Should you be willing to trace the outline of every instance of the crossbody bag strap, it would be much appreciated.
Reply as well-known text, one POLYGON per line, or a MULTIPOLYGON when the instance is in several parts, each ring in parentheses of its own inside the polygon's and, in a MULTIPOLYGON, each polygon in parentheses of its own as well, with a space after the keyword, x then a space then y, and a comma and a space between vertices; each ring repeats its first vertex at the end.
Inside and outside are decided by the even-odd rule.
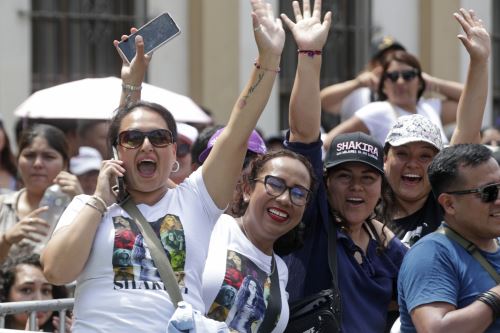
POLYGON ((466 239, 458 233, 448 226, 443 226, 439 228, 438 227, 437 231, 447 236, 448 238, 453 240, 463 247, 467 252, 477 260, 480 264, 490 275, 496 282, 497 284, 500 283, 500 276, 497 272, 492 266, 480 252, 476 246, 476 245, 466 239))
POLYGON ((165 253, 165 251, 161 242, 150 225, 146 220, 133 201, 130 196, 120 203, 122 207, 131 217, 139 229, 147 244, 153 260, 157 268, 166 290, 175 308, 177 308, 179 302, 183 300, 176 278, 169 260, 165 253))
POLYGON ((336 304, 338 311, 335 311, 334 313, 340 326, 342 315, 342 307, 340 291, 338 286, 337 255, 337 233, 335 224, 336 222, 330 210, 329 215, 330 218, 328 222, 327 232, 328 240, 328 260, 330 271, 332 275, 332 286, 335 293, 334 294, 336 304))
POLYGON ((282 306, 281 299, 281 295, 279 281, 279 274, 278 270, 277 263, 273 254, 271 262, 271 269, 274 267, 270 277, 271 280, 270 295, 263 321, 259 328, 259 333, 270 333, 276 326, 282 306))

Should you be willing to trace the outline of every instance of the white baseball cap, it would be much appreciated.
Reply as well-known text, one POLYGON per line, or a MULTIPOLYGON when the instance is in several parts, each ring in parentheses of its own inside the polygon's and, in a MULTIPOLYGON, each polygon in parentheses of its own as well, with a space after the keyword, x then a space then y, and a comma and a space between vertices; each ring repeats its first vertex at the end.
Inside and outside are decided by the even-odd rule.
POLYGON ((91 147, 83 146, 79 148, 79 154, 70 160, 70 172, 78 176, 94 170, 100 170, 101 166, 102 158, 98 150, 91 147))

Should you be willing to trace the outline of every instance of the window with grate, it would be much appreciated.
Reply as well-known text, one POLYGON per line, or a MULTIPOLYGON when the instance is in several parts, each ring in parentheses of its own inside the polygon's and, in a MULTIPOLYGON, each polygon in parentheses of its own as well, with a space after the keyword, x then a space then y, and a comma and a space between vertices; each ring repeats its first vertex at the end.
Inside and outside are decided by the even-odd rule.
POLYGON ((493 13, 492 19, 493 23, 493 26, 491 34, 492 46, 493 69, 492 76, 493 87, 492 91, 493 103, 493 115, 492 124, 500 129, 500 72, 499 74, 500 66, 500 3, 497 1, 492 1, 493 13))
MULTIPOLYGON (((332 11, 333 19, 328 39, 323 51, 323 58, 321 74, 321 88, 326 86, 353 78, 365 65, 369 57, 371 30, 371 1, 361 0, 332 0, 323 2, 322 16, 328 11, 332 11)), ((286 28, 286 41, 281 62, 280 85, 280 125, 282 130, 288 128, 288 113, 289 101, 294 79, 297 62, 297 48, 290 31, 286 28)), ((280 0, 280 12, 286 13, 293 20, 293 12, 290 0, 280 0)), ((323 115, 323 126, 329 129, 338 123, 337 117, 329 115, 323 115)))
POLYGON ((146 1, 137 0, 32 0, 30 14, 32 25, 32 92, 37 90, 66 82, 89 77, 102 77, 120 74, 121 61, 112 44, 113 40, 118 38, 123 34, 128 34, 131 26, 141 26, 145 21, 146 1))

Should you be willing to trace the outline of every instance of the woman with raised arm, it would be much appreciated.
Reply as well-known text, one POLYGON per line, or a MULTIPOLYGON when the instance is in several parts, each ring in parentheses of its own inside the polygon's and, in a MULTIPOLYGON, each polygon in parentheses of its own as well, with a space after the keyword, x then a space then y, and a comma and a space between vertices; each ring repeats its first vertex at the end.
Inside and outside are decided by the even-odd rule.
POLYGON ((415 114, 420 114, 428 118, 440 128, 443 142, 447 143, 448 141, 444 133, 443 126, 455 122, 458 102, 464 86, 456 82, 435 78, 423 72, 420 63, 416 57, 406 51, 398 50, 387 56, 382 63, 382 71, 377 93, 379 100, 368 104, 356 112, 353 117, 338 125, 327 134, 324 144, 326 150, 335 136, 344 133, 359 131, 369 134, 383 144, 390 129, 400 116, 415 114), (436 98, 427 98, 421 97, 426 89, 433 92, 438 91, 444 98, 443 100, 436 98))
MULTIPOLYGON (((129 215, 117 203, 111 187, 115 177, 124 177, 125 189, 146 219, 159 235, 173 234, 177 242, 169 243, 169 236, 161 239, 178 277, 183 298, 195 309, 203 313, 205 309, 201 295, 201 278, 213 226, 231 199, 235 185, 241 171, 248 138, 267 102, 276 76, 284 41, 282 29, 258 27, 266 25, 267 5, 264 1, 252 0, 252 8, 256 19, 254 29, 259 52, 257 63, 246 86, 237 101, 225 130, 218 139, 204 165, 177 187, 169 188, 166 184, 170 174, 175 169, 176 127, 172 115, 164 108, 154 103, 140 102, 119 108, 111 123, 108 143, 116 148, 119 160, 103 160, 96 191, 93 196, 78 196, 70 205, 61 219, 59 225, 42 256, 45 275, 50 282, 61 284, 77 279, 74 332, 163 332, 174 311, 174 307, 159 277, 148 250, 148 245, 134 226, 129 215), (142 253, 145 257, 137 261, 142 253)), ((147 60, 140 50, 129 69, 133 76, 143 78, 143 74, 134 72, 144 70, 147 60)), ((123 82, 136 85, 135 92, 142 82, 123 82)))
MULTIPOLYGON (((338 287, 341 298, 341 315, 339 319, 342 332, 384 332, 389 307, 395 298, 394 286, 402 259, 407 249, 384 225, 390 212, 381 212, 376 220, 376 205, 388 188, 383 169, 383 149, 377 141, 362 132, 338 136, 328 152, 323 167, 320 134, 320 98, 319 81, 321 62, 320 52, 315 52, 315 56, 299 53, 298 67, 290 104, 290 130, 285 146, 309 159, 314 169, 316 177, 324 180, 314 191, 312 199, 303 219, 306 225, 304 247, 285 258, 289 269, 289 291, 291 301, 300 300, 326 289, 333 288, 328 256, 336 256, 338 287), (337 244, 335 250, 329 253, 328 228, 334 224, 333 233, 337 244)), ((327 32, 319 34, 313 39, 304 39, 296 27, 291 28, 299 50, 308 49, 321 51, 327 32)), ((293 2, 298 26, 301 22, 302 15, 297 2, 293 2)), ((309 16, 309 1, 304 1, 304 18, 309 16)))
MULTIPOLYGON (((403 242, 410 246, 416 242, 422 237, 436 230, 443 220, 443 211, 432 193, 427 173, 427 169, 434 157, 443 146, 441 141, 439 128, 430 121, 420 116, 413 115, 399 118, 386 139, 384 148, 385 154, 384 168, 390 185, 393 191, 393 201, 387 204, 393 205, 393 220, 390 227, 403 242)), ((457 125, 451 140, 451 144, 468 143, 480 143, 480 131, 488 93, 488 60, 490 53, 490 38, 480 19, 471 11, 462 9, 453 16, 461 26, 465 34, 458 36, 470 56, 470 63, 463 93, 460 99, 457 112, 457 125)))
MULTIPOLYGON (((315 178, 309 162, 302 156, 286 150, 261 154, 254 158, 247 169, 242 172, 242 180, 237 188, 231 216, 224 214, 217 223, 212 234, 208 256, 203 278, 203 294, 208 317, 226 323, 230 329, 240 332, 268 332, 279 333, 284 331, 289 317, 288 298, 285 290, 288 277, 288 271, 284 262, 280 257, 300 247, 302 238, 302 217, 315 185, 315 178)), ((331 20, 331 12, 326 13, 323 23, 319 20, 320 10, 318 8, 313 17, 304 17, 296 28, 306 38, 314 38, 318 30, 328 31, 331 20)), ((257 29, 268 29, 264 25, 257 29)), ((321 1, 316 4, 320 9, 321 1)), ((281 25, 280 19, 275 24, 281 25)))

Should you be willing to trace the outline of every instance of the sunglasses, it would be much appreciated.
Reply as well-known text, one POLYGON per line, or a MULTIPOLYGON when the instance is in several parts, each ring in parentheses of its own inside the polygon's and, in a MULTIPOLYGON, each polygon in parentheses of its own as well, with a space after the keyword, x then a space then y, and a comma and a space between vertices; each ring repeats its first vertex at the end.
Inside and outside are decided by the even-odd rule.
POLYGON ((418 71, 415 69, 411 69, 413 70, 397 71, 389 72, 385 73, 385 77, 389 79, 394 83, 398 81, 401 76, 405 82, 411 81, 412 80, 418 75, 418 71))
POLYGON ((188 143, 183 142, 179 141, 177 144, 176 156, 180 158, 184 157, 191 153, 191 145, 188 143))
POLYGON ((302 186, 297 185, 292 187, 287 187, 285 180, 281 179, 281 178, 269 175, 265 175, 264 180, 260 179, 253 179, 256 181, 264 183, 266 192, 269 195, 275 198, 281 196, 288 189, 290 199, 293 204, 297 206, 304 206, 308 202, 311 192, 310 190, 302 186))
POLYGON ((496 184, 491 184, 481 187, 475 189, 444 192, 448 194, 461 195, 469 194, 478 193, 482 202, 486 203, 490 203, 495 202, 498 198, 500 183, 494 183, 496 184))
POLYGON ((145 138, 147 137, 150 143, 157 148, 166 147, 174 142, 173 136, 171 131, 167 129, 158 129, 147 132, 143 132, 138 130, 127 130, 119 133, 117 143, 121 146, 128 149, 134 149, 140 147, 143 143, 145 138))

